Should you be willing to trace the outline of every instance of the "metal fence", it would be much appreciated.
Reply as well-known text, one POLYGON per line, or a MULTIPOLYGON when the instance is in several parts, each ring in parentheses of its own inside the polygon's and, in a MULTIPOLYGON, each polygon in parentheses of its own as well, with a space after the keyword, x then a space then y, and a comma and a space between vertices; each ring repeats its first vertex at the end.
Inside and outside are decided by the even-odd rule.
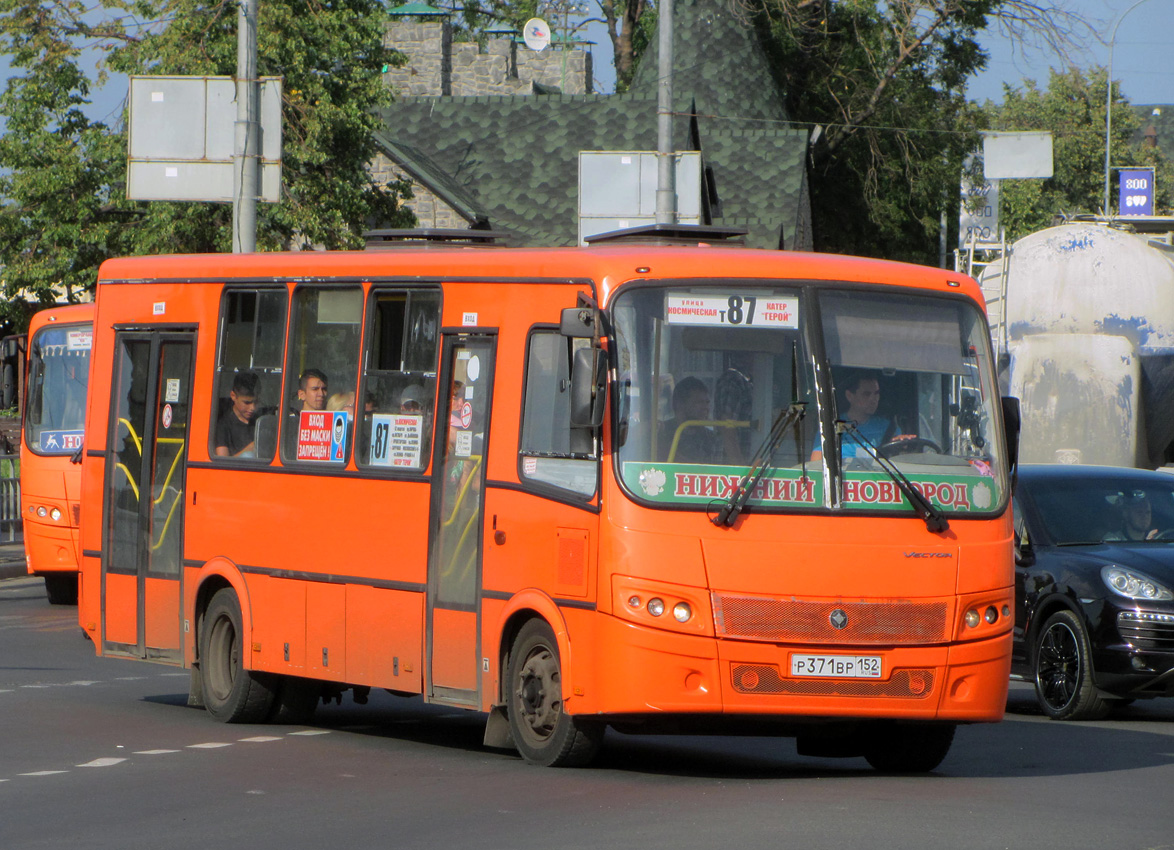
POLYGON ((0 454, 0 542, 15 542, 21 529, 22 518, 21 513, 21 498, 19 468, 19 454, 0 454))

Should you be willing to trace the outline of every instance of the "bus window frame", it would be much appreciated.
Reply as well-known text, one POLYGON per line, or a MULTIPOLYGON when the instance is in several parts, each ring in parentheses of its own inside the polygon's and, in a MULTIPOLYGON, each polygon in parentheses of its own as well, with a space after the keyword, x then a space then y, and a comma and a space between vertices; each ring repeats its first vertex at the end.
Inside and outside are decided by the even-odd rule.
MULTIPOLYGON (((364 300, 359 370, 355 406, 356 418, 350 456, 350 460, 359 474, 365 477, 394 479, 428 480, 432 469, 440 402, 440 360, 443 347, 443 324, 444 288, 440 282, 418 282, 381 279, 370 281, 364 300), (410 314, 412 293, 435 293, 437 297, 436 328, 436 341, 431 363, 433 371, 423 373, 433 381, 431 428, 422 438, 421 455, 425 462, 421 468, 403 469, 373 465, 368 461, 360 464, 357 450, 361 421, 359 411, 360 405, 365 403, 369 370, 384 375, 394 370, 369 369, 368 364, 373 353, 374 327, 376 311, 373 306, 377 297, 390 293, 403 293, 407 296, 404 316, 405 328, 410 314)), ((413 373, 399 372, 405 376, 413 373)), ((407 344, 405 335, 402 344, 407 344)))
MULTIPOLYGON (((988 319, 981 305, 961 292, 937 292, 922 286, 902 286, 877 282, 808 278, 705 278, 628 279, 615 287, 616 296, 651 288, 669 289, 675 285, 690 287, 733 287, 744 285, 764 288, 770 286, 795 290, 800 299, 804 316, 799 330, 807 345, 807 356, 813 361, 814 385, 812 395, 818 407, 816 419, 820 446, 824 448, 824 459, 811 462, 807 470, 808 477, 824 479, 825 503, 812 507, 751 505, 747 512, 784 516, 843 516, 903 519, 907 514, 892 511, 846 508, 840 499, 843 484, 842 465, 828 462, 827 436, 833 433, 837 410, 824 336, 820 293, 826 291, 838 293, 853 291, 940 300, 976 311, 986 329, 987 353, 991 355, 988 319)), ((620 456, 614 445, 614 436, 619 428, 618 387, 612 391, 609 417, 611 469, 614 478, 624 496, 639 507, 660 511, 682 511, 706 515, 704 505, 660 503, 645 499, 625 485, 620 456)), ((986 510, 957 511, 947 508, 942 510, 946 516, 960 520, 997 518, 1005 512, 1011 499, 1010 472, 1008 468, 998 499, 986 510)), ((619 354, 614 311, 617 297, 612 297, 606 305, 606 319, 609 330, 609 368, 617 381, 619 354)), ((1000 442, 1000 456, 1006 464, 1007 451, 1002 431, 991 436, 1000 442)), ((994 369, 993 356, 987 358, 994 369)))
MULTIPOLYGON (((296 281, 290 292, 286 320, 286 333, 283 357, 283 392, 278 405, 279 429, 276 455, 282 467, 312 474, 337 474, 352 467, 353 434, 344 449, 343 462, 322 462, 297 459, 296 427, 291 444, 287 418, 294 413, 300 414, 300 409, 293 406, 302 370, 291 370, 294 316, 299 293, 308 289, 341 291, 346 290, 357 290, 360 296, 360 309, 357 347, 352 374, 356 395, 356 409, 358 405, 358 387, 361 376, 364 344, 366 297, 365 287, 369 286, 369 278, 309 278, 296 281)), ((328 397, 334 393, 330 389, 331 375, 326 371, 328 397)), ((304 368, 321 368, 315 365, 304 368)), ((324 324, 316 320, 315 324, 324 324)))
MULTIPOLYGON (((281 400, 284 396, 285 366, 287 355, 288 333, 290 310, 290 287, 286 282, 270 278, 254 280, 232 280, 221 285, 216 331, 217 335, 213 366, 210 411, 207 445, 209 460, 215 463, 243 464, 254 467, 272 466, 281 452, 276 444, 271 458, 222 456, 215 454, 215 443, 219 417, 215 415, 220 407, 221 398, 218 394, 218 382, 222 376, 221 369, 224 350, 226 318, 225 303, 232 292, 250 292, 259 293, 265 291, 283 292, 285 296, 285 312, 282 328, 281 362, 278 367, 280 379, 277 392, 278 424, 280 429, 280 418, 281 400)), ((256 416, 254 422, 254 438, 256 425, 256 416)))
MULTIPOLYGON (((591 494, 580 494, 575 491, 529 477, 523 474, 523 439, 526 422, 526 408, 533 336, 540 334, 561 336, 558 324, 544 323, 534 323, 526 332, 524 343, 524 353, 522 369, 522 390, 518 417, 517 454, 517 464, 516 471, 521 487, 537 496, 561 503, 598 512, 602 486, 603 464, 603 428, 596 429, 599 442, 593 458, 582 458, 595 464, 596 485, 591 494)), ((567 340, 569 346, 571 337, 562 337, 567 340)), ((607 391, 611 397, 612 393, 610 386, 607 391)))
POLYGON ((90 394, 89 379, 90 366, 93 355, 93 320, 92 320, 60 323, 53 322, 41 326, 27 343, 26 356, 27 365, 23 390, 24 398, 22 402, 24 407, 20 417, 21 431, 20 440, 32 454, 47 458, 70 457, 77 453, 78 449, 46 452, 36 448, 26 439, 29 432, 29 418, 31 414, 32 406, 28 404, 31 387, 28 374, 31 370, 32 356, 32 346, 44 331, 88 327, 91 331, 91 347, 86 372, 86 400, 83 405, 83 445, 84 447, 85 416, 88 407, 90 394))

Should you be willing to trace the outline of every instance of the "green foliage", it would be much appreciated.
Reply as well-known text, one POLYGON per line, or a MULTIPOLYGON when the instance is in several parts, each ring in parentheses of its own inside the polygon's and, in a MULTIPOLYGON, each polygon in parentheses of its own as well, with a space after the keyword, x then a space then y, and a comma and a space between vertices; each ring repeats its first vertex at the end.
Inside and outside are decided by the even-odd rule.
MULTIPOLYGON (((1021 88, 1005 86, 1004 103, 984 105, 986 129, 1006 131, 1050 131, 1053 135, 1053 177, 1041 180, 1003 180, 1000 185, 1000 222, 1011 241, 1051 225, 1058 216, 1102 212, 1104 197, 1106 70, 1100 67, 1086 74, 1075 68, 1051 73, 1047 89, 1042 91, 1030 80, 1021 88)), ((1156 148, 1135 147, 1131 142, 1140 125, 1138 116, 1115 86, 1112 107, 1110 205, 1116 207, 1116 167, 1154 167, 1156 171, 1155 209, 1170 209, 1174 184, 1174 165, 1156 148)))
POLYGON ((761 0, 758 19, 780 93, 793 120, 817 126, 820 133, 811 153, 811 197, 816 249, 937 264, 942 212, 955 223, 961 159, 975 145, 974 116, 964 97, 965 80, 984 66, 985 57, 976 40, 997 0, 979 0, 886 4, 863 0, 803 4, 784 0, 761 0))
MULTIPOLYGON (((231 250, 231 206, 211 203, 144 203, 125 200, 126 129, 88 120, 83 110, 93 86, 107 70, 127 74, 236 75, 237 5, 226 0, 102 0, 94 10, 75 0, 0 0, 0 51, 7 55, 12 74, 0 98, 0 113, 7 123, 0 141, 0 251, 8 311, 23 311, 11 298, 18 293, 43 303, 70 299, 93 285, 98 265, 107 257, 124 254, 231 250), (99 53, 101 73, 94 81, 84 71, 82 46, 99 53)), ((377 187, 365 168, 376 152, 374 134, 381 126, 375 111, 392 97, 382 80, 382 68, 401 60, 382 44, 385 14, 378 0, 340 0, 327 4, 304 0, 272 0, 259 4, 259 75, 283 77, 283 195, 280 204, 258 204, 257 250, 359 247, 362 231, 372 226, 411 227, 415 217, 400 202, 411 195, 405 181, 377 187)))
POLYGON ((0 317, 18 330, 24 327, 34 305, 72 298, 93 286, 95 268, 119 242, 118 195, 121 191, 126 143, 102 124, 88 120, 81 109, 88 101, 89 81, 80 67, 80 50, 60 34, 51 15, 38 5, 16 0, 0 0, 0 46, 15 69, 28 69, 10 76, 0 97, 0 113, 7 123, 0 139, 0 253, 6 297, 0 305, 0 317))

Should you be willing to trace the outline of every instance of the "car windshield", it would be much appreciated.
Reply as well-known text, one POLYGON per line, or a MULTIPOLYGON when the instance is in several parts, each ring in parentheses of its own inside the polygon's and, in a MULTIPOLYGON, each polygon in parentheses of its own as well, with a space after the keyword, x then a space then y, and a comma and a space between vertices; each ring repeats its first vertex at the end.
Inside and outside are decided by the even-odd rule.
POLYGON ((35 335, 29 350, 28 388, 25 415, 25 442, 31 449, 43 454, 63 454, 75 452, 82 445, 92 332, 91 325, 45 327, 35 335))
POLYGON ((1058 545, 1084 545, 1119 542, 1167 544, 1174 541, 1174 477, 1157 476, 1142 481, 1098 478, 1082 479, 1065 476, 1050 480, 1032 480, 1028 485, 1032 502, 1048 536, 1058 545))
POLYGON ((880 449, 935 507, 957 512, 997 509, 1007 489, 998 450, 996 397, 985 325, 976 306, 963 300, 752 281, 720 281, 635 287, 619 293, 613 307, 618 372, 616 454, 625 488, 639 500, 711 509, 730 497, 781 414, 798 404, 805 414, 781 435, 749 503, 782 508, 835 508, 909 512, 913 510, 901 488, 868 451, 880 449))

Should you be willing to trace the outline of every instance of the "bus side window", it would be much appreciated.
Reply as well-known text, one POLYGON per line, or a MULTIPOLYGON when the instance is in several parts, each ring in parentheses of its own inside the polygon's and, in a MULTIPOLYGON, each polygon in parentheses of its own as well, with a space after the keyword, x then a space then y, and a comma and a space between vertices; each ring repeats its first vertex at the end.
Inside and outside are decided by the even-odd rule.
POLYGON ((597 488, 598 466, 594 432, 590 429, 571 429, 570 424, 570 367, 574 350, 589 344, 589 340, 564 337, 556 330, 541 329, 531 333, 528 349, 524 390, 524 407, 520 455, 520 475, 522 480, 551 486, 583 496, 591 496, 597 488))
POLYGON ((222 296, 219 348, 216 372, 209 451, 213 458, 233 457, 271 462, 275 452, 275 440, 264 436, 274 433, 282 381, 282 360, 288 294, 285 288, 226 288, 222 296))
POLYGON ((436 387, 440 318, 440 291, 433 289, 373 289, 369 299, 367 339, 362 380, 363 409, 358 412, 359 419, 356 458, 357 465, 375 470, 423 471, 429 461, 435 415, 436 387))
POLYGON ((363 302, 361 286, 303 285, 294 291, 291 313, 282 419, 281 454, 283 463, 302 462, 309 464, 345 465, 352 440, 357 405, 356 398, 359 348, 363 302))

